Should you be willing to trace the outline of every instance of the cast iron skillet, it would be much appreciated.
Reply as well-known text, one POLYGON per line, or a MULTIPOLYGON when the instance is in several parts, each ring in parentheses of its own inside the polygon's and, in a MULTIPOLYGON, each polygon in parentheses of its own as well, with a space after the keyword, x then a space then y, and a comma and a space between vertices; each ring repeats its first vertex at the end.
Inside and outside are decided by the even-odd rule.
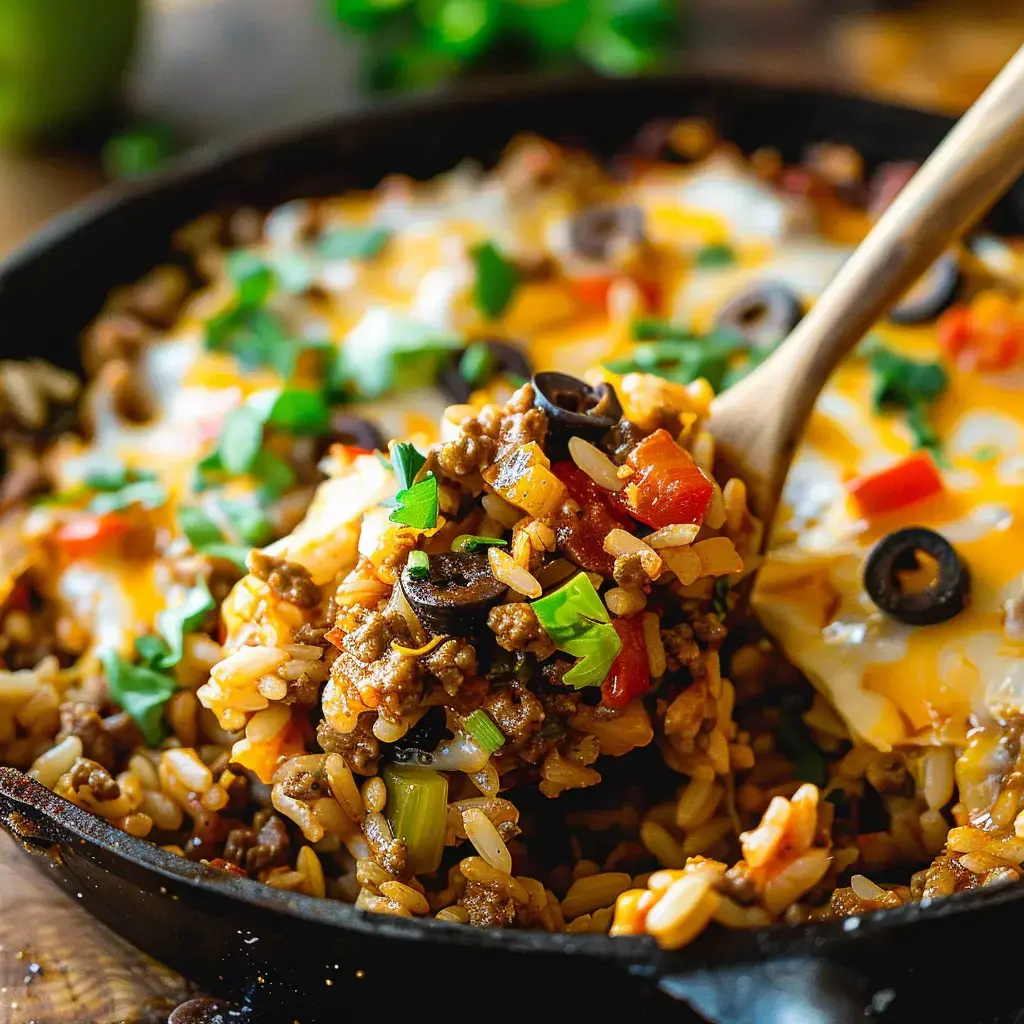
MULTIPOLYGON (((0 814, 5 825, 59 885, 78 895, 89 910, 132 942, 220 995, 246 998, 260 1020, 312 1022, 375 1007, 393 1016, 506 1016, 660 1011, 677 1020, 695 1019, 693 1011, 729 1024, 865 1020, 980 1020, 1020 1002, 1011 933, 1024 912, 1024 887, 997 888, 825 925, 744 933, 715 930, 684 951, 665 954, 649 940, 487 931, 363 914, 346 905, 285 893, 174 857, 112 828, 8 768, 0 771, 0 814)), ((172 230, 210 208, 243 202, 265 207, 295 197, 369 186, 391 171, 427 178, 470 156, 491 164, 515 133, 530 130, 611 156, 626 146, 640 125, 656 115, 707 115, 744 150, 772 144, 793 160, 807 143, 825 140, 850 143, 873 165, 883 160, 924 158, 950 126, 941 116, 804 91, 674 76, 637 81, 542 84, 383 108, 225 152, 214 150, 187 157, 164 175, 113 193, 58 220, 0 268, 0 331, 6 356, 45 356, 65 365, 78 365, 76 338, 113 285, 133 280, 166 256, 172 230)), ((996 230, 1024 233, 1024 190, 1020 184, 993 216, 996 230)))

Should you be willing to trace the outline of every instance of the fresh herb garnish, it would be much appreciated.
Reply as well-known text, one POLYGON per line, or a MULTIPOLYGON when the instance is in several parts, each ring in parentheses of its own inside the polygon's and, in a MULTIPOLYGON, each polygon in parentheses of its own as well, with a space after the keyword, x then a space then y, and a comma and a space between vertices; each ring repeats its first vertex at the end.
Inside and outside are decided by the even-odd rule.
POLYGON ((371 400, 394 390, 428 386, 436 379, 450 353, 463 347, 462 341, 437 329, 383 307, 377 307, 369 310, 349 334, 339 350, 334 374, 338 391, 351 397, 371 400))
POLYGON ((479 310, 489 319, 495 319, 503 313, 512 299, 520 280, 520 274, 515 265, 507 259, 492 242, 485 242, 475 247, 472 251, 476 269, 476 281, 474 293, 475 302, 479 310))
POLYGON ((392 235, 392 231, 387 226, 367 226, 336 228, 324 233, 317 242, 317 248, 321 256, 327 259, 347 259, 368 260, 379 254, 392 235))
MULTIPOLYGON (((107 684, 111 697, 126 711, 139 727, 148 745, 157 746, 165 732, 163 708, 178 686, 173 677, 146 664, 133 664, 120 657, 115 651, 108 649, 101 653, 101 660, 107 675, 107 684)), ((149 651, 152 645, 144 644, 141 652, 149 651)))
POLYGON ((508 542, 503 539, 477 535, 460 535, 451 542, 451 551, 458 553, 476 553, 489 547, 506 547, 508 542))
POLYGON ((230 411, 223 421, 218 446, 221 465, 224 471, 232 475, 246 474, 251 470, 262 447, 265 418, 257 408, 247 404, 230 411))
POLYGON ((694 261, 697 267, 709 269, 733 265, 736 261, 735 251, 726 243, 706 246, 698 251, 694 261))
POLYGON ((538 620, 556 647, 577 658, 577 663, 562 677, 565 683, 578 689, 587 686, 598 686, 603 682, 621 648, 621 642, 609 618, 607 610, 586 574, 581 572, 556 591, 531 603, 538 620))
POLYGON ((908 359, 875 341, 866 351, 874 378, 872 401, 876 414, 895 408, 905 411, 907 424, 913 436, 915 448, 929 450, 938 460, 941 456, 941 442, 930 420, 930 407, 944 392, 948 385, 948 375, 939 362, 919 362, 908 359))
POLYGON ((401 489, 407 489, 413 486, 415 480, 426 461, 425 457, 417 450, 413 444, 406 442, 399 442, 392 447, 390 466, 395 473, 401 489))
POLYGON ((220 528, 201 510, 192 506, 179 506, 177 510, 178 526, 198 553, 205 554, 210 557, 228 560, 234 564, 243 572, 247 571, 246 562, 251 546, 232 544, 226 540, 220 528))
POLYGON ((429 560, 428 555, 424 552, 419 550, 415 550, 410 553, 408 560, 408 570, 409 574, 413 579, 422 580, 428 579, 430 574, 429 560))
POLYGON ((156 616, 156 626, 168 649, 167 654, 157 661, 153 667, 164 669, 170 669, 179 662, 183 653, 184 635, 197 630, 216 605, 204 580, 200 580, 187 591, 181 603, 163 610, 156 616))
POLYGON ((393 510, 389 517, 390 522, 422 530, 431 529, 437 525, 438 507, 438 484, 436 476, 430 475, 410 488, 400 490, 396 496, 398 507, 393 510))
POLYGON ((986 445, 977 449, 973 454, 973 460, 984 463, 993 461, 999 457, 1000 449, 995 445, 986 445))
POLYGON ((482 387, 487 384, 493 374, 496 362, 490 347, 486 343, 476 342, 467 346, 459 361, 459 374, 470 387, 477 388, 482 387))
POLYGON ((270 296, 277 284, 273 268, 262 258, 251 252, 240 250, 231 252, 226 257, 225 269, 228 277, 236 287, 236 302, 238 308, 250 308, 263 305, 270 296))

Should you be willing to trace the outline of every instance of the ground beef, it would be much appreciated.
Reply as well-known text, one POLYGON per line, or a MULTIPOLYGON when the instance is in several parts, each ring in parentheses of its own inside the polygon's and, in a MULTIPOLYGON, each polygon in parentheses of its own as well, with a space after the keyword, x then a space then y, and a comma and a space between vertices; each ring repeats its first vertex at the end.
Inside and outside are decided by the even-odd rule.
POLYGON ((437 467, 443 475, 456 480, 460 480, 481 470, 494 461, 497 444, 494 438, 486 434, 479 420, 470 418, 461 424, 459 435, 454 439, 441 444, 434 450, 434 457, 437 467))
POLYGON ((330 795, 327 787, 321 776, 316 773, 308 771, 298 771, 289 776, 282 784, 282 789, 286 795, 295 799, 308 802, 330 795))
POLYGON ((488 618, 488 625, 496 637, 498 645, 508 651, 523 651, 534 654, 541 659, 548 657, 554 650, 554 646, 547 634, 541 626, 530 604, 525 602, 518 602, 509 604, 498 605, 491 609, 488 618))
POLYGON ((268 868, 281 866, 287 863, 290 840, 286 827, 281 818, 273 814, 266 815, 261 825, 259 818, 267 813, 259 811, 254 822, 254 828, 236 828, 228 832, 223 853, 224 859, 243 867, 251 874, 255 875, 268 868))
POLYGON ((283 700, 284 704, 297 704, 309 707, 317 703, 320 693, 321 683, 308 672, 303 672, 298 679, 287 681, 287 693, 283 700))
POLYGON ((677 671, 682 667, 688 665, 700 656, 700 649, 695 641, 693 629, 688 624, 683 624, 670 628, 661 630, 661 635, 666 654, 666 663, 669 671, 677 671))
POLYGON ((343 649, 363 664, 368 665, 381 659, 385 654, 393 637, 393 633, 387 620, 379 612, 369 612, 358 627, 346 634, 342 642, 343 649))
POLYGON ((391 836, 382 814, 368 814, 364 822, 363 829, 372 858, 378 865, 394 877, 399 879, 409 877, 408 853, 405 839, 391 836))
POLYGON ((253 550, 248 557, 247 564, 250 572, 258 578, 266 582, 270 589, 282 599, 302 608, 313 608, 320 604, 322 594, 319 587, 314 583, 308 570, 300 564, 270 556, 258 550, 253 550))
POLYGON ((60 720, 60 731, 57 736, 58 742, 72 735, 78 736, 82 743, 84 757, 100 765, 107 770, 113 770, 115 766, 115 748, 114 741, 104 727, 104 722, 95 705, 82 701, 62 703, 59 710, 60 720))
POLYGON ((451 638, 446 640, 420 659, 424 670, 439 681, 448 693, 454 693, 460 688, 467 678, 475 675, 477 671, 477 661, 475 648, 467 641, 460 638, 451 638))
POLYGON ((754 902, 757 896, 757 885, 750 868, 744 861, 740 861, 725 872, 715 888, 725 896, 742 905, 748 905, 754 902))
POLYGON ((695 634, 700 641, 708 644, 721 642, 727 634, 727 630, 718 618, 712 615, 696 615, 692 621, 692 627, 695 634))
POLYGON ((543 705, 539 699, 528 690, 516 684, 509 687, 496 690, 489 695, 484 704, 485 709, 506 738, 506 746, 509 751, 518 751, 524 749, 542 726, 546 717, 543 705))
POLYGON ((105 767, 92 760, 85 758, 79 758, 74 765, 70 774, 70 782, 73 789, 77 794, 85 785, 89 787, 93 796, 98 800, 104 801, 116 799, 121 795, 119 784, 105 767))
POLYGON ((294 638, 294 642, 304 644, 316 646, 324 646, 324 636, 327 631, 327 627, 321 626, 317 626, 308 623, 302 625, 295 631, 294 638))
POLYGON ((471 880, 467 882, 465 892, 458 902, 469 913, 469 923, 478 928, 500 927, 510 927, 516 921, 516 903, 504 890, 492 884, 471 880))
POLYGON ((124 314, 107 314, 97 319, 86 331, 83 337, 83 361, 89 377, 95 375, 104 364, 114 359, 134 360, 138 356, 149 330, 137 317, 124 314))
POLYGON ((620 586, 626 588, 642 588, 650 586, 651 580, 642 564, 640 552, 631 552, 616 557, 613 569, 613 576, 616 583, 620 586))
POLYGON ((335 732, 324 719, 318 723, 316 736, 317 742, 325 752, 340 754, 353 771, 362 775, 376 775, 378 759, 380 755, 380 743, 373 734, 372 727, 377 715, 371 710, 360 715, 355 728, 347 733, 335 732))
MULTIPOLYGON (((522 412, 510 413, 502 420, 496 457, 497 460, 528 443, 535 442, 542 445, 547 432, 547 416, 541 408, 531 407, 522 412)), ((529 387, 532 395, 532 385, 527 384, 523 388, 529 387)))
MULTIPOLYGON (((380 697, 378 712, 385 720, 396 722, 408 715, 419 706, 423 692, 423 672, 418 658, 404 656, 393 650, 389 650, 385 657, 373 663, 370 667, 371 685, 380 697)), ((358 667, 364 667, 357 662, 358 667)))

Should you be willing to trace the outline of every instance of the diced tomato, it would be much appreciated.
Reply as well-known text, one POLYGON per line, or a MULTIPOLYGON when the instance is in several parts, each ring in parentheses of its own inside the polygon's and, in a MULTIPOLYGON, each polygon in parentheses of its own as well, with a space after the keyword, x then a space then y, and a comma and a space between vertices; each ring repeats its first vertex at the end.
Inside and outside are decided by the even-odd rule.
POLYGON ((340 444, 336 446, 341 449, 346 457, 351 460, 359 456, 375 454, 372 450, 361 447, 352 445, 342 445, 340 444))
POLYGON ((219 857, 213 859, 208 862, 211 867, 217 868, 242 877, 248 877, 248 871, 240 866, 231 861, 219 857))
POLYGON ((75 560, 93 557, 102 550, 110 548, 123 539, 132 526, 126 517, 114 512, 97 515, 83 514, 74 516, 59 527, 54 535, 56 543, 70 559, 75 560))
POLYGON ((971 306, 955 305, 942 314, 937 324, 937 337, 940 348, 962 371, 998 372, 1006 370, 1019 363, 1024 355, 1024 324, 1015 314, 1012 301, 1006 296, 982 294, 971 306))
POLYGON ((850 494, 865 517, 871 518, 887 514, 906 506, 922 501, 943 491, 941 475, 929 455, 924 452, 918 452, 878 472, 856 478, 847 485, 850 494))
POLYGON ((657 529, 676 524, 701 524, 713 495, 713 484, 696 464, 690 454, 680 447, 666 430, 660 429, 639 443, 630 454, 627 461, 636 472, 620 495, 625 506, 635 518, 657 529))
POLYGON ((629 515, 625 513, 618 502, 616 494, 599 485, 571 461, 562 461, 552 465, 552 472, 565 486, 569 496, 581 506, 596 505, 602 508, 615 521, 615 525, 630 532, 635 532, 636 528, 629 515))
POLYGON ((607 707, 622 708, 636 697, 646 692, 650 685, 650 671, 642 624, 639 616, 613 619, 613 625, 621 642, 621 649, 602 685, 602 701, 607 707))
MULTIPOLYGON (((590 276, 573 278, 571 284, 578 298, 586 304, 607 311, 608 297, 613 284, 625 276, 620 274, 601 274, 590 276)), ((650 279, 629 275, 627 276, 636 285, 647 312, 658 312, 661 304, 661 288, 658 282, 650 279)))

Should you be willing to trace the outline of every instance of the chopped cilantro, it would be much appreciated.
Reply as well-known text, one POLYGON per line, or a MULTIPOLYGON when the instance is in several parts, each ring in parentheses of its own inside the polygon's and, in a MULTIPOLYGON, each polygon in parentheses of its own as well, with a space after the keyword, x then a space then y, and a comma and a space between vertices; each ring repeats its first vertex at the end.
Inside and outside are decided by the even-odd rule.
POLYGON ((213 558, 229 560, 243 572, 247 572, 246 559, 251 549, 250 545, 232 544, 226 540, 220 528, 201 510, 192 506, 179 506, 177 512, 178 525, 197 552, 213 558))
POLYGON ((520 274, 515 265, 507 259, 492 242, 485 242, 471 250, 476 269, 475 301, 478 308, 488 319, 495 319, 503 313, 512 299, 520 280, 520 274))
POLYGON ((321 435, 330 432, 330 410, 322 394, 313 391, 289 389, 279 393, 269 411, 266 422, 268 426, 299 436, 321 435))
POLYGON ((108 688, 112 697, 130 716, 138 725, 148 745, 157 746, 165 732, 163 713, 164 706, 177 687, 175 680, 170 675, 144 664, 135 665, 123 659, 115 651, 107 649, 100 655, 107 675, 108 688))
POLYGON ((941 442, 930 420, 930 405, 944 393, 948 384, 948 375, 939 362, 919 362, 908 359, 876 342, 865 350, 874 378, 872 401, 877 414, 893 408, 900 409, 906 413, 906 422, 913 436, 915 448, 928 450, 937 458, 941 458, 941 442))
POLYGON ((751 350, 745 340, 729 334, 714 333, 701 337, 680 331, 668 325, 657 325, 649 320, 635 325, 634 332, 638 337, 656 338, 636 344, 629 357, 606 364, 615 373, 643 372, 654 374, 676 383, 687 384, 704 377, 716 392, 721 391, 737 357, 744 355, 749 359, 751 350))
POLYGON ((437 478, 431 475, 411 487, 400 490, 396 496, 398 506, 389 516, 390 522, 424 530, 433 528, 437 525, 438 507, 438 487, 437 478))
POLYGON ((426 459, 411 443, 401 442, 394 445, 392 449, 390 466, 394 471, 401 489, 407 489, 412 487, 419 472, 425 464, 426 459))
POLYGON ((265 418, 259 409, 247 404, 229 412, 223 421, 218 449, 222 466, 227 473, 234 475, 241 475, 247 473, 253 468, 262 447, 265 418))
POLYGON ((459 362, 459 375, 472 387, 478 388, 484 386, 492 376, 495 366, 495 357, 487 344, 482 342, 476 342, 467 346, 462 355, 459 362))
POLYGON ((695 265, 701 268, 715 268, 733 265, 736 261, 736 257, 732 248, 726 244, 716 244, 707 246, 698 251, 695 257, 695 265))
POLYGON ((233 532, 250 547, 259 547, 269 542, 274 534, 273 527, 264 511, 256 501, 236 500, 223 499, 218 503, 233 532))
POLYGON ((324 233, 318 241, 317 248, 321 256, 327 259, 347 259, 368 260, 379 254, 392 235, 392 231, 388 227, 371 225, 355 227, 336 228, 324 233))
POLYGON ((91 513, 102 514, 125 509, 137 504, 147 509, 157 508, 166 503, 168 495, 165 485, 155 480, 145 479, 127 483, 121 489, 102 491, 93 498, 86 510, 91 513))
POLYGON ((236 299, 238 308, 247 309, 263 305, 275 288, 276 280, 272 267, 261 257, 248 251, 242 250, 231 252, 227 255, 225 268, 228 277, 236 287, 236 299))
POLYGON ((156 667, 163 669, 169 669, 178 663, 182 657, 185 634, 196 631, 208 615, 216 607, 205 580, 200 580, 187 591, 181 603, 163 610, 156 617, 157 630, 168 647, 168 654, 159 661, 156 667))

